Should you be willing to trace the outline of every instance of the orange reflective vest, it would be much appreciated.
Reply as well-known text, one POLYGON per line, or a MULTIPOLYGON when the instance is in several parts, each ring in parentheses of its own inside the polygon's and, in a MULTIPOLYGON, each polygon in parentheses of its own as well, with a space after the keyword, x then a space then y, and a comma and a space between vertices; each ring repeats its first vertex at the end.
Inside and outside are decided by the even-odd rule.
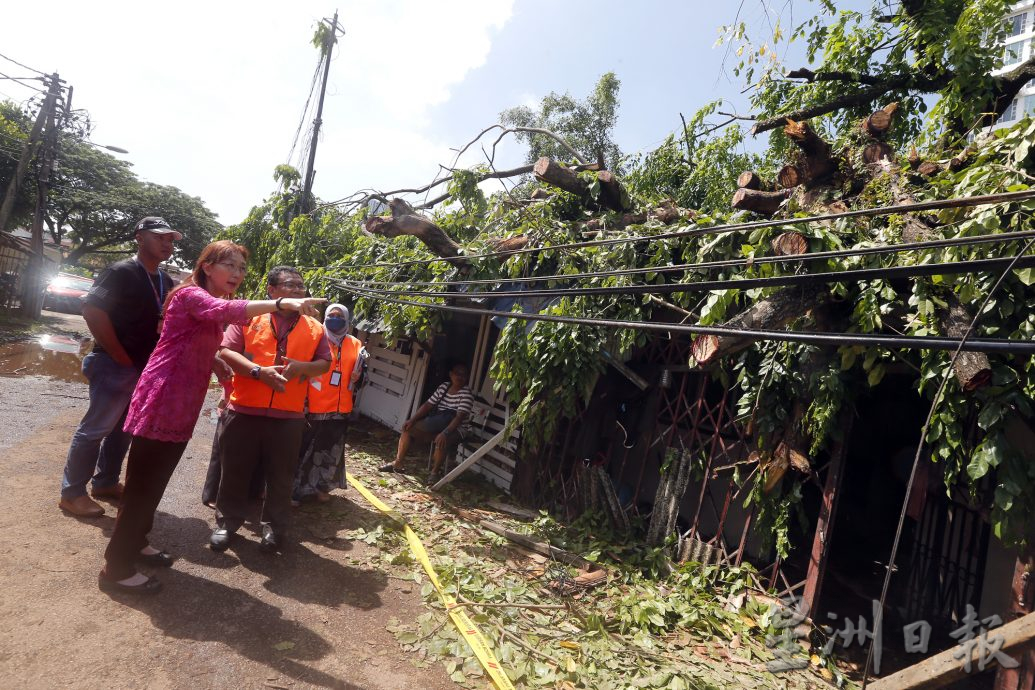
POLYGON ((349 388, 351 375, 355 367, 362 344, 358 339, 352 336, 346 336, 339 347, 329 340, 332 357, 332 366, 326 373, 310 381, 309 396, 309 413, 315 414, 338 413, 348 414, 353 410, 353 394, 349 388))
MULTIPOLYGON (((277 392, 262 382, 247 375, 235 374, 233 378, 233 391, 230 401, 236 405, 259 408, 267 408, 300 413, 304 411, 308 380, 294 379, 287 383, 284 392, 277 392)), ((244 328, 244 354, 256 365, 265 367, 277 364, 277 338, 270 313, 253 318, 244 328)), ((323 327, 318 321, 306 316, 300 316, 288 335, 284 357, 305 362, 312 360, 323 334, 323 327)))

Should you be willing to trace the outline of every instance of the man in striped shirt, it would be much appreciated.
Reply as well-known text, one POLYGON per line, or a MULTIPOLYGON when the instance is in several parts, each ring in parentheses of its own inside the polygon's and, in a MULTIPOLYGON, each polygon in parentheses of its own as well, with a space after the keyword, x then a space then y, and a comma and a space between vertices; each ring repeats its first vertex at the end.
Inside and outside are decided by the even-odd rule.
POLYGON ((384 472, 401 472, 404 459, 412 438, 434 442, 433 463, 429 483, 439 476, 445 458, 470 431, 470 419, 474 395, 468 386, 469 368, 464 364, 457 364, 450 370, 449 381, 442 383, 434 392, 403 425, 395 461, 378 468, 384 472))

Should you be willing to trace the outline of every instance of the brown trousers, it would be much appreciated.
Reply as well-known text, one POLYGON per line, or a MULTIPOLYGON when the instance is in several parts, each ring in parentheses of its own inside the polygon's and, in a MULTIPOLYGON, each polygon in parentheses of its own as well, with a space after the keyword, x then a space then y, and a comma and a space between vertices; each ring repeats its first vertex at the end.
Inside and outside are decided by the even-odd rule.
POLYGON ((113 533, 105 553, 106 565, 104 571, 106 577, 116 580, 128 578, 136 572, 134 562, 139 552, 148 545, 147 535, 152 528, 155 513, 170 479, 186 447, 186 442, 178 443, 164 442, 134 435, 129 452, 125 488, 113 533))
POLYGON ((253 472, 260 463, 265 469, 266 495, 260 520, 263 525, 269 525, 277 536, 283 536, 291 523, 291 496, 305 424, 305 419, 280 419, 244 414, 230 410, 226 414, 221 441, 222 448, 221 459, 222 474, 217 497, 217 524, 233 532, 239 529, 246 519, 249 505, 249 487, 253 472))

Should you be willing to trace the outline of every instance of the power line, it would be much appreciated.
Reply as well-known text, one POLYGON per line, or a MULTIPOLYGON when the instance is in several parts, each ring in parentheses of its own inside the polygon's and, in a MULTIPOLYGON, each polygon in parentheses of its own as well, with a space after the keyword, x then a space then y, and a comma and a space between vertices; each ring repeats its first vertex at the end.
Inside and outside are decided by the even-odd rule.
POLYGON ((932 249, 973 246, 990 243, 1002 243, 1035 237, 1035 231, 1017 231, 1012 232, 879 246, 827 251, 796 255, 773 256, 660 266, 653 266, 605 271, 506 278, 439 281, 420 281, 396 282, 368 279, 349 280, 354 284, 368 285, 456 286, 495 285, 503 283, 516 284, 635 275, 645 273, 664 273, 696 271, 802 261, 814 261, 838 258, 847 258, 932 249))
MULTIPOLYGON (((545 288, 541 289, 474 292, 456 292, 393 290, 373 290, 379 293, 458 300, 479 297, 505 298, 510 297, 562 297, 648 294, 657 295, 718 290, 764 288, 813 285, 841 282, 858 282, 877 279, 888 280, 928 276, 968 274, 1000 269, 1012 262, 1012 258, 993 258, 966 261, 859 269, 755 278, 712 280, 687 283, 643 284, 602 287, 545 288)), ((1035 266, 1035 257, 1027 257, 1015 261, 1019 267, 1035 266)), ((356 284, 346 279, 340 282, 351 287, 356 284)))
MULTIPOLYGON (((685 324, 572 317, 544 314, 534 314, 411 301, 382 296, 373 291, 362 288, 342 286, 348 291, 358 296, 378 299, 402 305, 461 313, 499 317, 616 329, 625 329, 707 335, 742 337, 757 340, 795 342, 818 345, 834 346, 857 345, 895 349, 954 350, 961 347, 960 339, 929 336, 891 336, 875 334, 843 333, 825 333, 763 330, 708 326, 694 326, 685 324)), ((1035 342, 999 339, 975 339, 962 343, 962 350, 978 352, 1029 355, 1035 354, 1035 342)))
POLYGON ((643 235, 578 242, 469 255, 458 255, 454 257, 438 257, 397 262, 347 265, 339 268, 354 268, 393 267, 500 257, 599 246, 655 241, 705 235, 713 235, 776 227, 791 226, 816 222, 897 215, 927 211, 1024 201, 1035 198, 1035 189, 1022 191, 935 200, 904 205, 878 207, 795 218, 719 225, 705 228, 697 228, 654 235, 643 235))
POLYGON ((48 76, 47 74, 41 71, 26 65, 2 54, 0 54, 0 58, 4 59, 18 66, 43 76, 48 76))

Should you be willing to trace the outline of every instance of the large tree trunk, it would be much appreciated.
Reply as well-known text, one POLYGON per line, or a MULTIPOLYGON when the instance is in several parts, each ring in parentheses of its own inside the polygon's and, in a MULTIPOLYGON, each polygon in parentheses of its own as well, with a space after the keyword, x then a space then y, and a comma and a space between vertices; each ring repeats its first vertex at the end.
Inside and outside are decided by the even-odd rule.
MULTIPOLYGON (((986 353, 963 351, 957 358, 954 369, 957 380, 964 391, 971 392, 987 385, 991 378, 991 363, 986 353)), ((947 337, 962 338, 974 316, 960 303, 954 292, 949 291, 944 294, 947 307, 938 311, 939 320, 942 331, 947 337)), ((902 233, 903 240, 910 243, 942 239, 941 235, 913 214, 906 214, 902 233)), ((915 199, 901 187, 898 169, 886 164, 886 171, 890 180, 890 188, 895 205, 907 205, 915 203, 915 199)))
MULTIPOLYGON (((542 157, 533 165, 533 171, 537 179, 545 183, 581 197, 585 202, 590 200, 589 184, 578 176, 577 170, 586 168, 569 168, 547 157, 542 157)), ((599 182, 601 191, 598 201, 601 206, 613 211, 625 211, 631 208, 629 196, 615 176, 610 171, 598 171, 596 175, 599 182)))
POLYGON ((785 189, 778 191, 770 192, 741 188, 736 191, 732 200, 732 207, 739 210, 747 210, 764 215, 771 216, 779 209, 781 205, 792 193, 792 189, 785 189))
POLYGON ((831 145, 820 137, 807 122, 797 122, 789 120, 783 131, 802 152, 802 159, 798 166, 804 178, 803 182, 809 186, 813 186, 828 179, 837 169, 837 163, 833 155, 831 145))
MULTIPOLYGON (((725 328, 779 330, 795 319, 805 315, 820 302, 828 287, 820 285, 807 285, 786 288, 756 303, 745 311, 722 324, 725 328)), ((756 341, 750 337, 732 335, 726 336, 702 335, 695 339, 692 346, 692 355, 697 364, 704 365, 747 348, 756 341)))

